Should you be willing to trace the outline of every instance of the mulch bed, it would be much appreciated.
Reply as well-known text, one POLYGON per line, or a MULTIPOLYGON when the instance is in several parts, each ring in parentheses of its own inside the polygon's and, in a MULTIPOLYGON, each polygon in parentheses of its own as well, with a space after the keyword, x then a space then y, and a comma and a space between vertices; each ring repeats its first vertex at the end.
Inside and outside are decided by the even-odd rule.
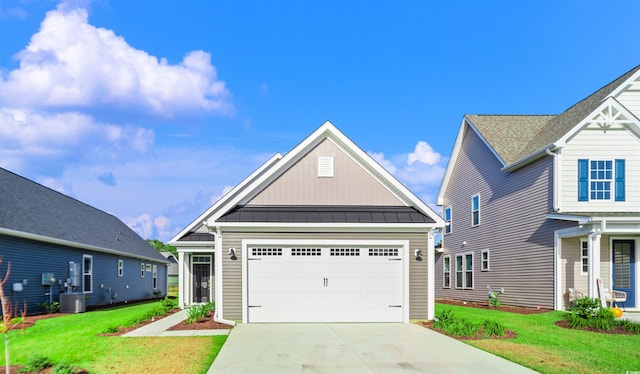
POLYGON ((178 330, 204 330, 227 329, 231 329, 233 326, 216 322, 213 318, 214 312, 215 311, 211 311, 205 318, 202 318, 195 322, 190 324, 184 321, 173 326, 168 329, 173 331, 178 330))
POLYGON ((610 331, 605 331, 592 328, 588 328, 574 329, 569 326, 567 321, 562 320, 555 322, 556 326, 563 328, 578 330, 586 331, 603 334, 611 334, 615 335, 619 334, 626 335, 638 335, 631 332, 626 331, 623 326, 616 326, 610 331))

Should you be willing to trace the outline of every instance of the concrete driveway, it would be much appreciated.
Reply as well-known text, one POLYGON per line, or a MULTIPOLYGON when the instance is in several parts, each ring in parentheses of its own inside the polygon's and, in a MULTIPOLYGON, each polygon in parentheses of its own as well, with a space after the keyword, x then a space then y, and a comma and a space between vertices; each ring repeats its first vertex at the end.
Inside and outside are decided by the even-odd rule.
POLYGON ((430 330, 413 324, 378 324, 372 323, 344 324, 304 324, 293 323, 289 324, 241 324, 234 328, 208 373, 294 373, 303 372, 326 373, 383 373, 406 372, 459 373, 471 372, 478 373, 533 373, 533 371, 430 330))

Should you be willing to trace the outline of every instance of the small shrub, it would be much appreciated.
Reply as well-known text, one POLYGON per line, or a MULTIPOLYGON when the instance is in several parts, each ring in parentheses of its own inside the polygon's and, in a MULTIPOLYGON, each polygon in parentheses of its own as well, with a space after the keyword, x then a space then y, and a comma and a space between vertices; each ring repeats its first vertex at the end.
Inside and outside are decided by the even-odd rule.
POLYGON ((162 301, 162 305, 166 312, 167 311, 168 312, 169 311, 177 308, 178 306, 178 300, 174 298, 165 297, 162 301))
POLYGON ((19 371, 25 373, 34 372, 38 372, 52 366, 52 362, 46 357, 41 355, 37 355, 30 357, 22 369, 19 371))
POLYGON ((569 309, 570 311, 575 313, 579 316, 586 319, 596 317, 599 311, 602 307, 599 298, 592 299, 588 297, 584 297, 574 301, 571 305, 569 309))
POLYGON ((501 306, 503 304, 499 301, 499 297, 497 292, 493 291, 491 291, 487 299, 487 301, 488 305, 492 306, 497 307, 501 306))
POLYGON ((215 308, 215 302, 210 302, 205 304, 192 306, 192 307, 188 309, 188 316, 186 322, 187 324, 191 324, 197 322, 198 320, 207 316, 209 312, 213 311, 215 308))
POLYGON ((104 331, 103 329, 103 333, 107 334, 118 333, 121 331, 119 326, 110 326, 112 327, 107 327, 104 331))
POLYGON ((636 334, 640 334, 640 323, 628 320, 619 320, 621 321, 617 321, 616 320, 617 324, 624 326, 625 331, 636 334))
POLYGON ((484 329, 484 335, 489 336, 504 336, 506 333, 506 327, 496 322, 487 320, 483 323, 484 329))
POLYGON ((615 316, 611 309, 607 308, 600 308, 596 316, 591 319, 591 327, 601 330, 606 331, 611 331, 615 324, 615 316))
POLYGON ((58 301, 50 303, 49 302, 45 302, 38 304, 42 309, 44 309, 47 314, 57 313, 60 309, 60 305, 58 301))
POLYGON ((75 374, 76 372, 76 368, 69 364, 62 362, 54 366, 52 373, 55 374, 75 374))

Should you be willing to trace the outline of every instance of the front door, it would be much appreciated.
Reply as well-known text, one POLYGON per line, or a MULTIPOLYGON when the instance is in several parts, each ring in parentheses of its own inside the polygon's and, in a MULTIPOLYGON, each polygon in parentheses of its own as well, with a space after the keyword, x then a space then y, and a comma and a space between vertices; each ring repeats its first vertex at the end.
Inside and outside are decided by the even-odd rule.
POLYGON ((625 307, 635 307, 635 240, 613 240, 613 289, 623 291, 627 293, 627 298, 624 304, 625 307))
POLYGON ((209 302, 210 288, 210 264, 193 264, 193 303, 205 303, 209 302))

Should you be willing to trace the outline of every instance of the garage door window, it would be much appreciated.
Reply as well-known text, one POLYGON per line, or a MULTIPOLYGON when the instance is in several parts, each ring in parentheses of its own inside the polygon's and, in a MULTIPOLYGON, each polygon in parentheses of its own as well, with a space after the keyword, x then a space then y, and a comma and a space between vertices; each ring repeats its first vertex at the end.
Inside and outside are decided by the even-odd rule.
POLYGON ((359 256, 360 254, 360 249, 358 248, 331 248, 330 251, 330 256, 359 256))
POLYGON ((291 251, 291 255, 294 256, 321 256, 322 250, 321 252, 321 248, 292 248, 291 251))
POLYGON ((282 248, 252 248, 252 255, 255 256, 282 256, 282 248))
POLYGON ((369 251, 369 256, 390 256, 397 257, 398 255, 398 248, 370 248, 369 251))

